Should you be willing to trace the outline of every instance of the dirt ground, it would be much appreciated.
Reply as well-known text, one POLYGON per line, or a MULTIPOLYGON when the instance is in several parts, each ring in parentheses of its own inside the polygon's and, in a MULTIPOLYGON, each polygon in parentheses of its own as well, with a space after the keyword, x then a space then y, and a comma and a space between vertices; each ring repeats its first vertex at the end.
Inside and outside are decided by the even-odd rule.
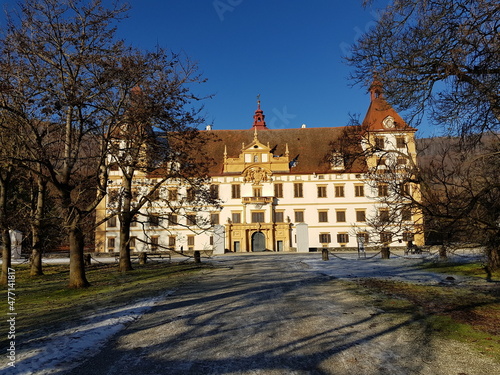
POLYGON ((170 374, 283 374, 394 375, 411 374, 434 375, 488 375, 500 373, 500 365, 460 343, 435 339, 427 330, 409 316, 395 315, 376 309, 371 303, 331 273, 319 271, 307 263, 306 257, 274 254, 263 256, 243 256, 221 257, 216 263, 223 268, 209 271, 192 277, 181 287, 113 337, 98 354, 67 374, 170 374))

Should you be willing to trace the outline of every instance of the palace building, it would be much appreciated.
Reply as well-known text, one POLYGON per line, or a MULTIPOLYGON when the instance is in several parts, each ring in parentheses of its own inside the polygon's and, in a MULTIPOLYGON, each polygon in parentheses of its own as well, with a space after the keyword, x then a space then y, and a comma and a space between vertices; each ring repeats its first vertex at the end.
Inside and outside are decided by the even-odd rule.
MULTIPOLYGON (((377 168, 382 155, 389 155, 392 150, 401 158, 401 154, 416 161, 415 141, 414 137, 416 129, 409 127, 384 98, 379 85, 375 84, 370 88, 371 102, 360 130, 364 133, 356 138, 359 142, 348 146, 359 154, 371 147, 375 151, 349 162, 337 146, 347 134, 346 127, 303 127, 292 129, 268 129, 259 100, 251 126, 242 130, 215 130, 209 127, 200 133, 208 132, 219 140, 210 145, 209 155, 215 161, 210 169, 210 192, 221 200, 221 207, 207 208, 199 212, 190 212, 186 215, 173 215, 163 212, 159 215, 170 219, 155 220, 131 227, 130 247, 132 251, 191 250, 209 250, 215 253, 268 251, 303 252, 325 248, 358 247, 360 240, 365 247, 384 243, 389 246, 406 246, 407 240, 422 245, 424 235, 420 232, 421 218, 416 212, 404 217, 406 231, 397 230, 387 237, 387 233, 374 234, 369 222, 384 210, 380 189, 368 180, 370 169, 377 168), (195 224, 198 218, 203 218, 210 224, 203 231, 195 224)), ((96 251, 107 252, 118 251, 119 222, 112 218, 99 226, 96 232, 96 251)), ((187 188, 167 180, 158 193, 171 202, 188 193, 187 188)), ((98 221, 109 213, 109 203, 106 197, 98 211, 98 221)), ((155 183, 150 176, 138 175, 135 182, 141 184, 155 183)), ((109 174, 115 188, 120 183, 120 171, 109 174)), ((144 207, 144 215, 150 215, 154 207, 144 207)))

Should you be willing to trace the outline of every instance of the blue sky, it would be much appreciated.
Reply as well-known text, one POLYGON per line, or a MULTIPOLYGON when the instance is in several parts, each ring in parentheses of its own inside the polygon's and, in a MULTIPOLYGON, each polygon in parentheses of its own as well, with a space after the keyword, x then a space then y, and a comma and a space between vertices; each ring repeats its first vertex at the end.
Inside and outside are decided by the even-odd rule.
MULTIPOLYGON (((136 47, 153 50, 156 45, 170 49, 176 52, 182 51, 199 64, 199 69, 208 80, 205 84, 193 87, 194 92, 200 94, 214 94, 214 98, 205 101, 204 112, 208 123, 212 123, 215 129, 245 129, 251 127, 253 114, 256 108, 256 96, 260 94, 262 108, 265 114, 268 127, 275 129, 295 128, 305 124, 309 127, 342 126, 348 123, 350 114, 358 114, 363 117, 369 105, 369 98, 365 87, 358 86, 352 87, 348 77, 351 68, 342 61, 349 48, 362 32, 374 24, 379 10, 387 5, 388 0, 375 1, 373 8, 363 9, 361 0, 181 0, 128 0, 132 8, 127 19, 118 25, 118 36, 136 47)), ((13 0, 2 1, 10 4, 13 0)))

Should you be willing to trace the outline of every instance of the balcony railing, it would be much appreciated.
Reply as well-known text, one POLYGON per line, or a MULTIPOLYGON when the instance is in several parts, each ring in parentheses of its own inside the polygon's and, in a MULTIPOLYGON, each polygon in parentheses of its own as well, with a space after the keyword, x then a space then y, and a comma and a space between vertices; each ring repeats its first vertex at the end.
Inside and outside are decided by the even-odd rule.
POLYGON ((244 204, 268 204, 272 202, 273 201, 273 197, 244 197, 243 196, 242 201, 244 204))

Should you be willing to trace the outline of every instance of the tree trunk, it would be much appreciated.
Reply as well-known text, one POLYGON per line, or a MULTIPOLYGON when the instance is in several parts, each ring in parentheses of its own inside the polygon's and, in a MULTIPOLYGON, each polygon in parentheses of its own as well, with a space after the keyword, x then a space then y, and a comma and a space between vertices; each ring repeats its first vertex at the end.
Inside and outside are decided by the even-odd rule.
POLYGON ((497 246, 488 247, 487 250, 487 266, 490 272, 493 271, 500 269, 500 248, 497 244, 497 246))
POLYGON ((82 231, 78 225, 72 225, 69 230, 70 254, 70 263, 69 286, 71 288, 84 288, 90 286, 90 283, 87 281, 85 273, 84 254, 84 237, 82 231))
POLYGON ((125 217, 121 220, 120 227, 120 249, 119 272, 125 272, 129 271, 133 269, 130 256, 130 219, 129 215, 121 215, 125 217))
POLYGON ((383 246, 381 250, 381 258, 384 259, 390 259, 390 248, 387 246, 383 246))
POLYGON ((194 262, 197 263, 201 263, 201 255, 199 250, 195 250, 194 253, 194 262))
POLYGON ((31 266, 30 275, 34 276, 38 276, 43 275, 42 264, 42 243, 41 239, 42 223, 44 213, 45 203, 46 184, 39 176, 38 180, 37 203, 34 218, 31 226, 32 232, 32 245, 31 266))
POLYGON ((124 177, 122 179, 123 197, 122 212, 119 213, 120 223, 120 239, 119 250, 120 254, 119 269, 120 272, 126 272, 133 269, 130 257, 130 229, 133 216, 131 213, 132 191, 132 183, 133 173, 128 176, 124 173, 124 177))
POLYGON ((10 179, 10 174, 8 171, 5 178, 1 177, 0 180, 0 225, 2 248, 2 270, 0 280, 0 285, 6 285, 8 280, 8 270, 11 266, 11 241, 10 237, 9 228, 7 224, 7 189, 8 183, 10 179))
POLYGON ((0 281, 0 285, 6 285, 8 281, 8 270, 11 266, 11 242, 9 230, 8 228, 2 228, 1 232, 2 246, 2 271, 0 281))

